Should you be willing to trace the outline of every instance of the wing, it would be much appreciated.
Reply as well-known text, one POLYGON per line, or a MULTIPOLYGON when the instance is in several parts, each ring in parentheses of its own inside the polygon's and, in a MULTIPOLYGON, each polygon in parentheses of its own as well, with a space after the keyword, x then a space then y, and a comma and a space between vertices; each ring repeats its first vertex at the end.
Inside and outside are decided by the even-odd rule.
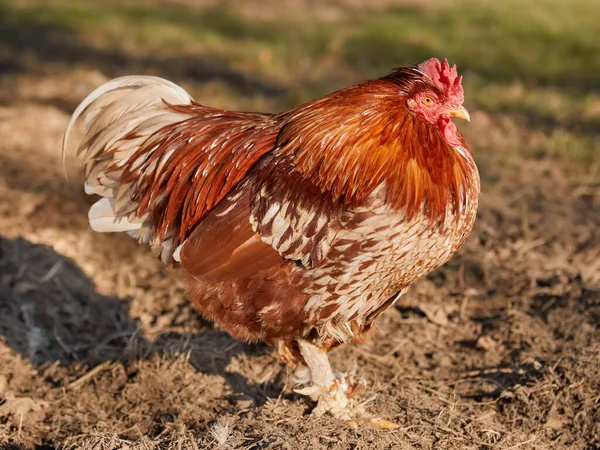
POLYGON ((94 230, 102 232, 125 231, 150 246, 166 262, 171 261, 175 250, 191 233, 198 223, 244 178, 255 163, 266 153, 274 148, 277 132, 272 115, 225 111, 198 105, 181 87, 158 77, 133 76, 115 79, 100 87, 88 96, 76 110, 65 133, 63 153, 71 136, 73 124, 81 117, 85 124, 84 138, 78 144, 78 153, 84 160, 85 189, 88 194, 97 194, 105 197, 93 205, 89 212, 90 224, 94 230))
POLYGON ((262 240, 260 235, 253 230, 250 221, 250 195, 249 183, 245 183, 229 195, 212 211, 200 223, 181 247, 179 258, 184 269, 196 279, 206 282, 218 282, 248 275, 280 264, 284 261, 279 253, 274 250, 272 246, 262 240))
POLYGON ((339 217, 345 206, 339 199, 335 200, 330 192, 320 190, 312 180, 301 175, 296 169, 293 159, 276 152, 263 160, 257 170, 253 193, 250 218, 253 230, 259 234, 262 240, 270 245, 284 258, 294 260, 305 267, 316 267, 325 259, 330 248, 330 244, 340 227, 339 217))
POLYGON ((247 180, 220 202, 198 225, 187 240, 182 244, 179 257, 182 267, 197 279, 206 282, 218 282, 247 275, 280 265, 286 260, 292 260, 303 267, 315 267, 325 259, 334 235, 339 229, 339 217, 342 210, 341 205, 334 203, 328 193, 322 193, 308 180, 303 180, 296 172, 284 170, 281 160, 278 165, 274 159, 267 157, 252 171, 247 180))

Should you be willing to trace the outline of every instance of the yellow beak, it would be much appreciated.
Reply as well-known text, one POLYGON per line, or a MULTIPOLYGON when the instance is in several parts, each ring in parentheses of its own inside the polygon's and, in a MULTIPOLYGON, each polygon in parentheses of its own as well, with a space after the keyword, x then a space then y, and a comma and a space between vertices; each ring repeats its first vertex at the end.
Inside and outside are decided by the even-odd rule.
POLYGON ((470 115, 468 111, 465 107, 461 106, 459 106, 448 111, 447 113, 452 117, 454 117, 466 120, 466 121, 470 122, 470 115))

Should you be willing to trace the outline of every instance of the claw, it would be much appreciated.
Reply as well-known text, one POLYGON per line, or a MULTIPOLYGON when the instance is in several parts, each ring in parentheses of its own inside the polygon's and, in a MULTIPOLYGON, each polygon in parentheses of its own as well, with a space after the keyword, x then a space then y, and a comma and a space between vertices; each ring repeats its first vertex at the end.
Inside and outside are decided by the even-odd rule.
POLYGON ((350 420, 346 422, 348 426, 356 430, 357 429, 359 428, 356 420, 350 420))
POLYGON ((393 430, 398 429, 399 425, 393 422, 386 419, 376 418, 364 418, 359 420, 351 419, 346 422, 349 427, 355 430, 359 428, 359 423, 366 425, 379 430, 393 430))
POLYGON ((321 391, 320 387, 316 385, 310 385, 310 386, 299 388, 294 389, 294 393, 295 392, 301 395, 307 396, 316 401, 318 398, 321 391))
POLYGON ((368 425, 372 427, 377 429, 388 430, 392 430, 396 429, 400 426, 399 425, 386 419, 376 418, 371 418, 366 421, 368 425))
POLYGON ((356 429, 361 424, 384 430, 393 430, 399 426, 389 420, 370 417, 365 413, 365 406, 373 401, 374 396, 359 403, 355 398, 366 389, 366 383, 363 379, 356 380, 353 373, 334 374, 329 364, 325 351, 314 345, 304 340, 298 340, 300 351, 308 367, 308 371, 302 368, 297 370, 295 378, 297 383, 304 386, 293 390, 297 393, 308 396, 313 400, 317 402, 317 406, 313 409, 312 414, 317 417, 327 413, 347 423, 349 427, 356 429))

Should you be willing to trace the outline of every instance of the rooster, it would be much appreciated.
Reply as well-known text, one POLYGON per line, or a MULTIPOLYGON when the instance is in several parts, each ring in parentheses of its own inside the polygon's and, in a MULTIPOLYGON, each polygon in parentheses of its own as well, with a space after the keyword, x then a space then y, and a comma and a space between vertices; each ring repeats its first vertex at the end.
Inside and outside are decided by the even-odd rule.
MULTIPOLYGON (((96 232, 125 232, 146 245, 185 280, 189 297, 198 311, 237 338, 251 342, 263 341, 277 349, 284 363, 297 367, 302 376, 297 391, 317 401, 316 414, 328 412, 353 424, 359 415, 353 396, 362 386, 346 374, 336 374, 330 366, 326 352, 343 343, 361 341, 373 332, 375 320, 416 281, 446 262, 463 245, 475 221, 480 188, 478 172, 471 151, 451 118, 471 119, 463 105, 464 93, 456 67, 432 58, 414 67, 399 68, 384 77, 349 87, 277 114, 228 111, 200 105, 182 88, 166 80, 148 76, 129 76, 111 80, 91 93, 76 109, 65 132, 63 156, 75 122, 84 119, 85 135, 78 143, 78 155, 84 160, 85 192, 103 197, 89 209, 89 223, 96 232)), ((391 422, 375 419, 370 421, 386 428, 391 422)))

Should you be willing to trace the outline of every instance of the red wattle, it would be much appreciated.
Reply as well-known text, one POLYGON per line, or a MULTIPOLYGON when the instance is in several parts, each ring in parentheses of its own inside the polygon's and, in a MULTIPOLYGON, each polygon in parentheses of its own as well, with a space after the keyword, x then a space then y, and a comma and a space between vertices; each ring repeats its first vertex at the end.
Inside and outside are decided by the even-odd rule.
POLYGON ((457 129, 456 125, 452 122, 451 118, 447 116, 441 116, 438 122, 438 125, 442 134, 448 143, 455 147, 462 145, 457 135, 457 129))

